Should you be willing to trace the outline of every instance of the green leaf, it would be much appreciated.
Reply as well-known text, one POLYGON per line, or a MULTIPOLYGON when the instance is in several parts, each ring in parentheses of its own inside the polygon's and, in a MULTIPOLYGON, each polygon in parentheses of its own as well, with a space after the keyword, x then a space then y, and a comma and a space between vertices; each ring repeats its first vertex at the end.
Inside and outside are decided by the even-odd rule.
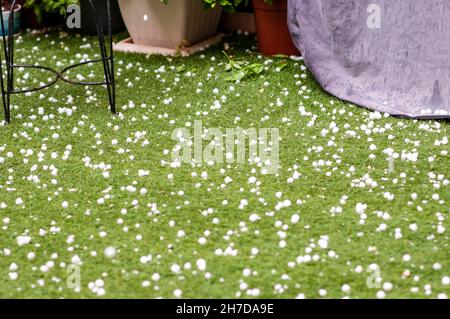
POLYGON ((226 77, 225 76, 225 81, 230 82, 236 82, 236 81, 244 79, 246 77, 246 73, 243 71, 237 71, 239 72, 234 72, 230 75, 226 77))
POLYGON ((271 56, 275 58, 285 59, 289 59, 289 56, 282 54, 278 54, 271 56))
POLYGON ((288 62, 285 60, 283 61, 278 64, 277 65, 276 67, 281 71, 287 67, 288 66, 288 62))
POLYGON ((184 65, 180 65, 182 66, 178 66, 176 69, 176 72, 179 73, 185 72, 184 71, 188 68, 184 65))

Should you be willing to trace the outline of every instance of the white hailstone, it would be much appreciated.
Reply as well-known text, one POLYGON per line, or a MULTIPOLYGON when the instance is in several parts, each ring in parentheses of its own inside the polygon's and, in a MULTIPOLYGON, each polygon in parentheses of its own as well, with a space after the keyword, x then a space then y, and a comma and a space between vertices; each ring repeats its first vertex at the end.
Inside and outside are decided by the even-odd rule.
POLYGON ((205 245, 207 243, 207 239, 203 237, 202 237, 198 239, 198 243, 201 245, 205 245))
POLYGON ((18 205, 22 205, 23 204, 23 200, 20 198, 18 198, 15 200, 15 204, 18 205))
POLYGON ((366 211, 367 207, 367 204, 357 203, 356 207, 355 209, 358 214, 362 214, 366 211))
POLYGON ((384 284, 383 282, 383 290, 386 291, 391 291, 393 288, 393 284, 389 282, 385 282, 384 284))
POLYGON ((240 288, 240 290, 246 290, 248 288, 248 284, 244 282, 241 282, 239 286, 240 288))
POLYGON ((414 232, 416 232, 418 228, 417 224, 414 223, 409 225, 409 229, 414 232))
POLYGON ((437 228, 437 233, 439 234, 443 234, 445 231, 445 227, 441 225, 438 225, 437 228))
POLYGON ((141 285, 143 286, 141 287, 147 288, 145 287, 149 287, 151 283, 149 282, 151 281, 146 280, 144 281, 143 281, 141 285))
POLYGON ((320 247, 320 248, 324 249, 328 248, 328 240, 325 238, 321 238, 320 240, 319 238, 318 244, 320 247))
POLYGON ((67 201, 63 201, 62 204, 62 208, 66 209, 70 206, 69 205, 67 201))
POLYGON ((393 194, 389 192, 386 192, 383 194, 385 198, 389 201, 390 201, 394 200, 395 196, 394 194, 393 196, 393 194))
POLYGON ((357 273, 362 273, 363 271, 363 267, 361 265, 357 265, 359 266, 356 266, 354 271, 357 273))
POLYGON ((249 218, 249 219, 251 222, 255 222, 261 219, 257 214, 252 214, 249 218))
POLYGON ((104 281, 101 279, 97 279, 94 284, 95 284, 95 286, 99 288, 103 288, 104 286, 104 281))
POLYGON ((440 299, 448 299, 448 298, 447 294, 443 293, 439 293, 441 294, 438 294, 437 298, 440 299))
POLYGON ((281 240, 279 243, 279 247, 281 248, 285 248, 287 245, 286 241, 285 240, 281 240))
POLYGON ((29 252, 27 255, 27 259, 29 260, 33 260, 35 257, 36 256, 34 252, 29 252))
POLYGON ((11 281, 12 280, 14 281, 17 280, 18 276, 18 273, 16 272, 10 272, 8 275, 11 281))
POLYGON ((251 184, 255 183, 257 180, 258 179, 254 176, 252 176, 248 179, 248 183, 251 184))
POLYGON ((171 271, 174 273, 179 273, 181 270, 180 266, 177 264, 173 264, 171 267, 171 271))
POLYGON ((321 297, 325 297, 327 294, 327 290, 325 289, 319 289, 319 294, 321 297))
POLYGON ((3 221, 4 225, 8 225, 10 222, 10 218, 6 217, 3 219, 3 221))
POLYGON ((259 252, 258 248, 255 248, 255 247, 251 249, 251 254, 253 255, 257 255, 259 252))
POLYGON ((256 288, 252 289, 251 289, 247 291, 247 295, 256 297, 260 295, 261 292, 260 289, 256 288))
POLYGON ((439 263, 434 263, 433 265, 433 269, 437 271, 442 269, 442 265, 439 263))
POLYGON ((97 293, 98 296, 104 296, 106 293, 105 289, 103 288, 98 288, 97 293))
POLYGON ((251 274, 251 270, 248 268, 247 268, 243 270, 243 276, 245 277, 249 277, 251 274))
POLYGON ((180 238, 185 237, 185 232, 183 230, 179 230, 177 233, 177 237, 180 238))
POLYGON ((411 261, 411 256, 408 254, 404 254, 402 258, 404 262, 408 262, 411 261))
POLYGON ((444 276, 441 280, 442 285, 450 285, 450 277, 448 276, 444 276))
POLYGON ((350 285, 346 284, 344 284, 344 286, 343 284, 341 288, 342 292, 343 292, 347 294, 350 293, 351 289, 350 285))
POLYGON ((376 297, 379 299, 384 299, 386 295, 387 294, 383 291, 381 290, 377 292, 376 297))
POLYGON ((115 247, 110 246, 108 247, 104 250, 104 253, 105 257, 110 258, 114 258, 116 256, 117 252, 115 247))
POLYGON ((12 263, 9 268, 10 271, 13 272, 17 271, 18 269, 18 265, 16 263, 12 263))
POLYGON ((300 219, 300 215, 299 214, 295 214, 291 216, 291 223, 294 224, 298 223, 300 219))
POLYGON ((198 269, 201 271, 205 271, 206 269, 206 261, 204 259, 200 259, 198 260, 197 260, 196 264, 198 269))
POLYGON ((147 256, 141 256, 140 259, 140 263, 145 264, 151 261, 151 257, 147 256))
POLYGON ((80 257, 78 255, 74 255, 71 259, 71 263, 76 265, 80 265, 81 261, 80 257))
POLYGON ((173 293, 176 298, 180 298, 182 295, 182 290, 178 289, 175 289, 173 293))
POLYGON ((154 273, 151 278, 153 281, 159 281, 160 279, 160 274, 158 273, 154 273))
POLYGON ((22 246, 30 243, 32 238, 29 236, 18 236, 16 239, 18 246, 22 246))

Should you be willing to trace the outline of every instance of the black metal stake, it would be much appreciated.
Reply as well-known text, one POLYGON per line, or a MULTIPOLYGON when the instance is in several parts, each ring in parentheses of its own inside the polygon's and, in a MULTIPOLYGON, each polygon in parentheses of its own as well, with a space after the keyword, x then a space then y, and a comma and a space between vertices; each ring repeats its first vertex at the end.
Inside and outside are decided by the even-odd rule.
MULTIPOLYGON (((106 86, 107 90, 110 109, 112 113, 116 114, 116 94, 114 61, 111 20, 110 0, 106 0, 108 19, 108 29, 109 51, 106 46, 103 25, 100 12, 101 8, 91 0, 89 2, 93 10, 93 17, 96 21, 97 32, 101 55, 101 59, 87 61, 71 65, 59 71, 57 71, 49 67, 37 65, 19 65, 14 63, 14 10, 17 0, 13 0, 8 21, 8 35, 5 34, 5 27, 2 17, 0 23, 2 32, 3 48, 3 53, 5 57, 6 73, 6 86, 3 71, 2 61, 0 53, 0 86, 5 120, 8 125, 11 121, 11 95, 38 91, 49 87, 61 80, 69 84, 89 86, 99 85, 106 86), (14 85, 14 68, 23 68, 47 70, 53 73, 55 77, 52 81, 39 87, 29 89, 15 90, 14 85), (103 65, 105 81, 99 82, 83 82, 70 80, 63 75, 68 71, 79 66, 102 61, 103 65)), ((0 0, 0 5, 3 7, 4 0, 0 0)))

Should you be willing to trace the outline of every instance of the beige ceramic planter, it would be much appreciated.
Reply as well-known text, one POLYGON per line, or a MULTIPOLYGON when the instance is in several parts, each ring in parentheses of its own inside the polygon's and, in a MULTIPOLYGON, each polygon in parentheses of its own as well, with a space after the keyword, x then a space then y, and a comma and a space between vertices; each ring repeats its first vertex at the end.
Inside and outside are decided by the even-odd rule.
POLYGON ((201 0, 170 0, 167 5, 163 4, 160 0, 119 0, 121 12, 128 30, 135 44, 174 49, 190 46, 207 38, 215 34, 220 18, 222 9, 218 7, 211 10, 204 10, 201 0))

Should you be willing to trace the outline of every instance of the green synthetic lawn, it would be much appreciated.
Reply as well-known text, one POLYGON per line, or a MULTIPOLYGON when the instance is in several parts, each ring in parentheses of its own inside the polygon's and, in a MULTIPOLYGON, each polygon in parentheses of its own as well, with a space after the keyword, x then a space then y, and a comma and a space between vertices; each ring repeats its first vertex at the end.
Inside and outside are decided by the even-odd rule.
MULTIPOLYGON (((450 294, 449 214, 450 210, 448 122, 419 121, 381 116, 327 95, 304 68, 302 62, 290 60, 285 67, 281 58, 270 59, 258 55, 253 37, 233 36, 214 48, 188 58, 171 58, 118 53, 116 57, 118 117, 108 113, 106 91, 100 87, 87 88, 60 83, 55 87, 27 96, 13 96, 13 124, 0 126, 0 297, 43 298, 157 298, 246 298, 250 297, 267 298, 364 298, 445 297, 450 294), (172 131, 202 119, 204 128, 278 128, 280 132, 280 167, 277 175, 263 175, 256 164, 183 165, 171 168, 172 131), (225 82, 227 57, 223 53, 224 48, 233 59, 267 64, 268 69, 258 76, 235 83, 225 82), (77 269, 72 263, 79 264, 81 289, 77 293, 70 284, 77 269), (299 223, 291 223, 294 214, 300 215, 299 223), (390 151, 398 158, 388 161, 390 151), (222 107, 212 107, 217 99, 222 107), (19 246, 20 240, 31 241, 19 246), (95 282, 104 289, 95 288, 95 282)), ((24 34, 17 39, 17 63, 38 63, 60 69, 81 59, 99 57, 95 39, 55 33, 49 36, 24 34)), ((17 87, 34 87, 51 75, 19 69, 17 87)), ((72 71, 69 75, 74 79, 80 74, 102 78, 101 64, 72 71)))

